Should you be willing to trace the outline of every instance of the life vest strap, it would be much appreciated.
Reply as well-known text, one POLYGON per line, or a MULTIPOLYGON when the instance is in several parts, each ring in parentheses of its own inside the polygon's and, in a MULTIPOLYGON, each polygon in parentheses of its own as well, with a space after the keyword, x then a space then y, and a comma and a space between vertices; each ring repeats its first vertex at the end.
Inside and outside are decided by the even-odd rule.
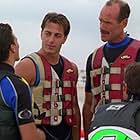
POLYGON ((122 100, 120 99, 109 99, 111 100, 105 99, 105 104, 109 103, 122 102, 122 100))
POLYGON ((41 86, 42 84, 44 88, 53 88, 66 87, 75 87, 75 81, 67 81, 55 80, 49 81, 45 80, 41 80, 40 83, 41 86))
POLYGON ((45 117, 58 116, 64 116, 69 115, 67 116, 72 115, 72 109, 58 109, 60 110, 53 108, 49 110, 44 109, 45 115, 45 117))
POLYGON ((121 90, 121 85, 119 84, 112 84, 108 85, 103 85, 96 87, 92 89, 92 93, 95 95, 99 94, 104 91, 117 90, 121 90))
POLYGON ((66 94, 64 95, 44 95, 44 100, 47 101, 55 102, 66 101, 71 101, 72 99, 71 94, 66 94))
POLYGON ((104 67, 96 69, 95 68, 92 72, 91 70, 90 74, 93 78, 94 77, 97 75, 108 74, 121 74, 121 68, 119 67, 113 67, 107 68, 109 67, 105 66, 104 67))

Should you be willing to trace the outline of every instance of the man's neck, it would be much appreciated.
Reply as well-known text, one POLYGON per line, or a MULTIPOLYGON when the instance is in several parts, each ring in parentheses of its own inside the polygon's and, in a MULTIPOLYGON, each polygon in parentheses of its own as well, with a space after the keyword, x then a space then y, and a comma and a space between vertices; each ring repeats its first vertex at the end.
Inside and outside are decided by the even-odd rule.
POLYGON ((48 62, 49 64, 54 65, 58 64, 59 63, 60 55, 59 54, 55 54, 45 53, 43 51, 39 50, 38 53, 42 55, 48 62))
POLYGON ((2 62, 10 65, 13 67, 14 67, 15 62, 9 61, 11 60, 7 60, 2 62))

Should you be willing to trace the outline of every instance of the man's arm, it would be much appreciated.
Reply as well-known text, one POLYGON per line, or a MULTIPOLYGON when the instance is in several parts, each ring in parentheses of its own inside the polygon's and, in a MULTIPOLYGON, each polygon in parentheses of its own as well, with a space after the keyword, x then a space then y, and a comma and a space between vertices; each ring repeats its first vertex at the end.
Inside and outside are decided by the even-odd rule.
POLYGON ((81 118, 80 111, 77 98, 77 95, 76 95, 74 104, 75 114, 76 119, 76 123, 73 127, 72 129, 73 135, 73 140, 80 140, 80 136, 81 124, 81 118))
POLYGON ((38 132, 34 122, 32 122, 30 123, 24 124, 19 126, 20 133, 21 135, 21 139, 24 140, 46 140, 44 132, 40 130, 38 132))
POLYGON ((25 58, 18 63, 17 64, 15 67, 15 73, 20 76, 24 78, 28 83, 31 87, 34 83, 36 78, 36 72, 34 64, 32 60, 28 58, 25 58))
POLYGON ((17 122, 19 129, 21 137, 22 140, 46 140, 45 135, 43 131, 39 130, 36 128, 35 123, 33 119, 32 110, 31 103, 32 105, 31 98, 31 94, 30 92, 28 83, 24 80, 17 80, 14 82, 16 90, 18 94, 18 98, 14 98, 16 99, 13 101, 18 103, 16 107, 14 106, 13 105, 14 109, 12 110, 18 110, 15 113, 17 122))
MULTIPOLYGON (((78 97, 77 93, 77 89, 76 88, 75 95, 75 100, 74 98, 73 103, 75 111, 75 115, 76 123, 73 127, 72 130, 73 140, 80 140, 80 136, 81 124, 81 117, 80 110, 78 102, 78 100, 77 95, 78 97)), ((77 77, 78 80, 78 69, 76 65, 74 63, 73 65, 75 73, 75 74, 77 77)))
POLYGON ((93 118, 94 108, 94 104, 92 103, 93 101, 93 94, 91 92, 91 82, 90 71, 92 70, 91 66, 92 60, 92 55, 94 54, 90 54, 87 60, 86 67, 86 76, 85 91, 85 99, 84 101, 82 113, 83 117, 83 126, 85 134, 85 139, 88 139, 88 131, 90 127, 92 116, 93 118), (91 113, 91 109, 92 107, 92 111, 91 113))
POLYGON ((90 127, 92 116, 93 118, 93 114, 95 109, 93 103, 92 105, 93 100, 93 98, 92 93, 88 92, 85 92, 85 99, 82 112, 83 118, 83 126, 85 134, 85 139, 88 139, 88 132, 90 127), (92 107, 93 105, 93 108, 91 112, 91 107, 92 107))

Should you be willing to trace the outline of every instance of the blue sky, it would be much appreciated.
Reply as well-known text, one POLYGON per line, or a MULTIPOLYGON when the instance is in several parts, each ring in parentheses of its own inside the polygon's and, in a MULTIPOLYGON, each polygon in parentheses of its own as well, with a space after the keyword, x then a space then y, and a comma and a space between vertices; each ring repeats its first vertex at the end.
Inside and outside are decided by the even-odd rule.
MULTIPOLYGON (((27 54, 31 52, 36 51, 41 47, 40 36, 40 25, 43 18, 46 13, 52 11, 62 13, 66 15, 70 21, 71 25, 71 30, 67 40, 62 49, 61 54, 72 60, 72 61, 76 63, 79 69, 85 69, 86 61, 88 56, 94 49, 98 47, 103 43, 100 39, 99 31, 98 27, 99 27, 98 15, 101 8, 105 2, 105 0, 26 0, 22 1, 18 0, 0 0, 0 22, 7 22, 11 24, 18 38, 20 45, 20 56, 22 57, 27 54)), ((129 2, 131 9, 131 13, 128 26, 126 29, 131 36, 140 39, 140 24, 139 11, 140 0, 125 0, 129 2)))

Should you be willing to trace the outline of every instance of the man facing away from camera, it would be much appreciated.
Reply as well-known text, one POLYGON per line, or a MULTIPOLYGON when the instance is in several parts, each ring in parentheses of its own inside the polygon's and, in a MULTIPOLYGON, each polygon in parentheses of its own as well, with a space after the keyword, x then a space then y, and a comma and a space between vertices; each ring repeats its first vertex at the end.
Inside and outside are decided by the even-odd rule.
POLYGON ((140 140, 140 122, 139 124, 140 118, 140 83, 139 85, 140 77, 140 62, 135 62, 127 67, 125 74, 124 80, 125 82, 123 85, 123 94, 128 98, 123 98, 126 100, 122 102, 111 103, 103 105, 100 106, 95 114, 95 117, 91 124, 90 130, 88 136, 89 140, 134 140, 140 140))
POLYGON ((14 71, 14 67, 15 61, 19 61, 19 44, 17 38, 13 32, 12 27, 8 24, 0 23, 0 140, 45 140, 45 134, 42 133, 44 132, 38 129, 37 131, 34 121, 32 113, 32 107, 30 87, 24 79, 19 77, 20 76, 15 75, 14 71))

